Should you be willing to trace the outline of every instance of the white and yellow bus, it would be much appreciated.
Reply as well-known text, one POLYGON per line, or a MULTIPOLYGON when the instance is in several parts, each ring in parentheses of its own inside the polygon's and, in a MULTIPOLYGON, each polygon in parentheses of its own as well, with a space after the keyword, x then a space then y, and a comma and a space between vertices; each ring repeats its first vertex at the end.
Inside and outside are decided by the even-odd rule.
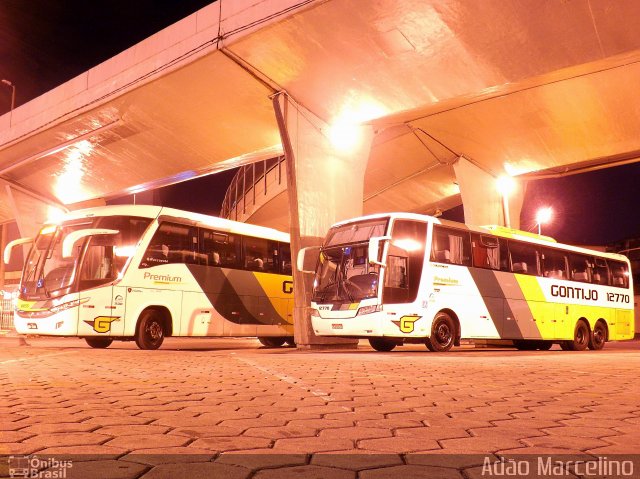
POLYGON ((298 265, 301 270, 313 253, 317 261, 311 309, 312 326, 316 335, 367 338, 374 349, 387 352, 404 343, 424 342, 431 351, 447 351, 463 338, 511 340, 519 350, 548 349, 555 343, 569 350, 602 349, 606 341, 630 339, 634 336, 633 288, 629 276, 629 262, 626 257, 557 243, 551 238, 500 227, 473 227, 418 214, 394 213, 361 217, 336 224, 329 231, 319 252, 306 248, 299 254, 298 265))
POLYGON ((115 340, 135 340, 140 349, 158 349, 166 336, 196 337, 255 336, 266 346, 274 347, 293 342, 293 296, 289 235, 276 230, 163 207, 123 205, 77 211, 67 214, 60 222, 44 225, 37 237, 12 241, 5 250, 5 263, 10 257, 12 248, 23 243, 32 242, 22 274, 14 323, 18 333, 38 335, 83 337, 92 348, 106 348, 115 340))

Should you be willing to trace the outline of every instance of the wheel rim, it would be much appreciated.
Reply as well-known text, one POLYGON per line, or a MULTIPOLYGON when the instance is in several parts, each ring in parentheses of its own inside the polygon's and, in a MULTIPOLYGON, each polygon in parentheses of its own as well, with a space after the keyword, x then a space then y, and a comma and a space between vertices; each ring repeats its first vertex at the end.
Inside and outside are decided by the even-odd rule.
POLYGON ((451 330, 448 324, 443 321, 438 324, 436 330, 436 340, 440 345, 445 346, 449 344, 452 338, 451 330))
POLYGON ((154 342, 162 338, 163 332, 161 324, 156 321, 152 321, 147 327, 146 332, 149 338, 154 342))
POLYGON ((604 343, 605 335, 604 328, 599 325, 595 327, 593 334, 593 343, 598 346, 604 343))
POLYGON ((584 345, 588 343, 588 337, 587 328, 583 325, 582 325, 577 328, 575 341, 580 345, 584 345))

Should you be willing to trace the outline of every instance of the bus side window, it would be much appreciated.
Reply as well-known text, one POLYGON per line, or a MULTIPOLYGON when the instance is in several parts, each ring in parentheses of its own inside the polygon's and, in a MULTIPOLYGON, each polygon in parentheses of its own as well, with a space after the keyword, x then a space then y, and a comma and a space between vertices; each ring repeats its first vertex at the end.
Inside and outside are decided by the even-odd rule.
POLYGON ((169 223, 162 223, 150 242, 140 267, 149 267, 164 264, 175 263, 198 264, 199 260, 198 253, 198 242, 197 229, 186 225, 169 223))
POLYGON ((282 274, 287 275, 291 275, 292 273, 291 255, 290 244, 286 243, 279 243, 279 263, 280 261, 279 272, 282 274))
POLYGON ((564 252, 556 249, 542 249, 542 273, 544 277, 555 279, 567 279, 567 267, 566 256, 564 252))
POLYGON ((474 267, 487 268, 495 270, 500 269, 499 252, 499 242, 497 237, 472 233, 472 262, 474 267))
POLYGON ((458 229, 444 227, 440 225, 434 225, 433 230, 433 236, 431 252, 431 261, 445 263, 470 266, 471 254, 471 246, 469 233, 458 229))
POLYGON ((589 257, 584 255, 576 254, 570 254, 569 257, 570 279, 575 281, 586 282, 591 282, 589 276, 590 268, 590 264, 589 257))
POLYGON ((607 264, 606 260, 594 256, 592 266, 593 264, 591 278, 592 283, 598 284, 605 285, 609 284, 609 273, 607 264))
POLYGON ((612 286, 628 288, 629 274, 626 263, 621 262, 613 260, 608 260, 609 265, 611 273, 612 286))
POLYGON ((509 241, 509 250, 511 258, 511 268, 512 272, 520 274, 535 275, 539 275, 538 260, 538 247, 532 244, 522 243, 515 241, 509 241))

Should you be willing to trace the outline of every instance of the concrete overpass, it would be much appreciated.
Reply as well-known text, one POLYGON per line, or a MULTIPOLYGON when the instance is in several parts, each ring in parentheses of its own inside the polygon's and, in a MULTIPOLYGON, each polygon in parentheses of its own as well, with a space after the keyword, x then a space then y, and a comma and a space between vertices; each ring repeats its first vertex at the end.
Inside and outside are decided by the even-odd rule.
MULTIPOLYGON (((289 204, 294 236, 306 244, 316 241, 333 221, 365 212, 400 210, 429 212, 463 202, 469 223, 495 223, 504 221, 493 181, 503 173, 525 178, 535 175, 557 175, 635 161, 640 157, 640 113, 636 92, 640 69, 639 4, 633 0, 613 2, 582 0, 542 3, 531 0, 471 2, 464 1, 324 0, 222 0, 205 8, 44 95, 0 117, 0 221, 16 217, 24 235, 47 217, 50 205, 68 208, 104 202, 107 198, 176 182, 282 154, 287 153, 289 204), (342 146, 358 136, 349 149, 342 146)), ((512 224, 517 227, 518 197, 511 204, 512 224)))

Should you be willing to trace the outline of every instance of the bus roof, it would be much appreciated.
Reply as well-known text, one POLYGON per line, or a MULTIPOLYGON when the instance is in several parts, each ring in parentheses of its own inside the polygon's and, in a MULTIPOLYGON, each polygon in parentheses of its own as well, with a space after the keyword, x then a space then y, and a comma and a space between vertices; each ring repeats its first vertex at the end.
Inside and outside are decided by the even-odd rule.
POLYGON ((168 221, 172 220, 193 225, 215 228, 228 232, 264 238, 277 241, 290 242, 289 234, 274 229, 202 214, 167 207, 147 205, 112 205, 72 211, 60 218, 56 223, 77 219, 101 216, 134 216, 153 219, 164 217, 168 221))
POLYGON ((337 227, 359 221, 363 221, 377 219, 392 218, 397 219, 399 218, 440 224, 483 234, 489 234, 501 237, 515 239, 550 247, 559 246, 574 252, 595 255, 623 261, 628 261, 625 256, 615 253, 604 252, 577 246, 557 242, 554 238, 534 233, 496 225, 475 226, 422 214, 402 212, 392 212, 388 213, 380 213, 354 218, 336 223, 332 227, 337 227))

